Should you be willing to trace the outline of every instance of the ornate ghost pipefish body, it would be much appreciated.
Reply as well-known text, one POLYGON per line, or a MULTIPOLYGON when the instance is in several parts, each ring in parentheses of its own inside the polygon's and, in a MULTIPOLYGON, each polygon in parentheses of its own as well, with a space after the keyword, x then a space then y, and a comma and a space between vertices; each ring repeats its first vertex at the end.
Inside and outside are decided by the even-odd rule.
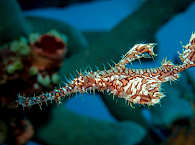
POLYGON ((52 101, 61 102, 62 98, 75 93, 82 93, 94 91, 96 90, 101 91, 106 91, 120 98, 124 98, 130 104, 140 104, 153 105, 159 103, 160 99, 164 97, 164 95, 161 91, 161 84, 168 81, 173 81, 179 79, 179 73, 191 67, 195 66, 195 33, 193 33, 189 42, 184 48, 183 53, 178 55, 184 64, 179 65, 175 65, 169 61, 164 60, 161 67, 148 69, 130 69, 126 67, 126 64, 130 63, 135 60, 143 58, 152 57, 156 56, 153 51, 155 44, 151 43, 147 44, 137 44, 128 51, 119 62, 109 69, 100 71, 92 72, 78 73, 77 77, 60 88, 44 94, 38 96, 28 97, 23 96, 19 95, 18 98, 17 103, 24 107, 28 107, 37 104, 41 104, 45 102, 52 101))

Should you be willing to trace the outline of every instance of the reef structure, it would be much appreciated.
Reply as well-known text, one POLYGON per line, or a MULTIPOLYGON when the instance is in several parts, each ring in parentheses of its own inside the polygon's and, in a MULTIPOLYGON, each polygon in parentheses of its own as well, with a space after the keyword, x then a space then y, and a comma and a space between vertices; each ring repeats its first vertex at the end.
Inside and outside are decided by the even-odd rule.
POLYGON ((124 55, 120 61, 112 66, 107 70, 98 70, 94 72, 90 71, 87 71, 83 73, 79 72, 77 76, 72 80, 68 82, 62 87, 58 89, 54 89, 53 91, 36 96, 28 97, 22 95, 18 95, 17 103, 25 107, 29 107, 36 104, 40 105, 45 102, 46 103, 49 101, 54 101, 61 104, 62 99, 73 94, 78 93, 82 93, 89 92, 97 90, 102 92, 106 91, 106 92, 111 94, 120 98, 124 98, 129 104, 138 104, 153 105, 159 103, 161 99, 165 96, 161 90, 161 84, 170 81, 176 81, 179 77, 179 73, 191 67, 195 67, 195 33, 193 33, 188 44, 184 46, 183 52, 178 54, 180 58, 183 63, 179 65, 174 65, 171 61, 163 60, 162 64, 159 68, 143 69, 129 69, 126 65, 134 61, 142 58, 155 57, 156 55, 153 50, 156 44, 152 43, 144 44, 136 44, 124 55))

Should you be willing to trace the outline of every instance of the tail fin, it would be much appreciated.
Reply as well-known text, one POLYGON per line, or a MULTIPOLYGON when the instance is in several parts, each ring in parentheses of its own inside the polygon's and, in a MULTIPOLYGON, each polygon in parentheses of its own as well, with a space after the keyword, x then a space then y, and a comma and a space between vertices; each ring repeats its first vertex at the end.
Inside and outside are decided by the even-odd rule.
POLYGON ((192 33, 189 43, 185 46, 184 47, 183 53, 181 54, 179 54, 179 56, 181 60, 184 64, 187 64, 191 66, 189 67, 195 66, 195 33, 192 33))

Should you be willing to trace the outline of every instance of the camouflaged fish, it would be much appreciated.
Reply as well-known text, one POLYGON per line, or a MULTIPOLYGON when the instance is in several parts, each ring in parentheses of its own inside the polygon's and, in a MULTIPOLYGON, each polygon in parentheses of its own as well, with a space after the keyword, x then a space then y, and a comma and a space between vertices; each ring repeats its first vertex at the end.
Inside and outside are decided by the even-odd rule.
POLYGON ((29 97, 19 95, 18 98, 17 103, 24 107, 28 107, 37 104, 41 104, 45 102, 52 101, 58 102, 59 104, 64 97, 77 93, 82 93, 89 92, 97 90, 102 92, 105 91, 112 94, 117 97, 125 99, 129 104, 140 104, 153 105, 159 103, 161 99, 165 96, 161 90, 161 84, 168 81, 176 81, 179 77, 179 73, 191 67, 195 67, 195 33, 193 33, 189 42, 184 48, 182 53, 179 53, 179 57, 183 63, 180 65, 175 65, 170 61, 163 60, 162 66, 157 68, 147 69, 129 69, 126 65, 136 60, 150 56, 151 57, 155 57, 156 55, 153 51, 155 44, 151 43, 147 44, 137 44, 132 47, 122 58, 119 62, 109 68, 111 69, 93 72, 78 73, 77 77, 65 84, 64 86, 47 93, 41 95, 29 97))

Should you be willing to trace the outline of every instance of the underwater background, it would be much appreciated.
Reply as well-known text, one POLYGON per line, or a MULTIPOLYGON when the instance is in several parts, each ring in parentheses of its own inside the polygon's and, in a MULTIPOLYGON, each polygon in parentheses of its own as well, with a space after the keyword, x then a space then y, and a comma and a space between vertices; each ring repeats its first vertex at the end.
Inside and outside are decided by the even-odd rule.
POLYGON ((0 0, 0 78, 0 144, 20 145, 25 144, 32 145, 36 144, 41 145, 140 145, 195 145, 195 120, 194 116, 195 94, 195 68, 191 68, 181 73, 181 77, 170 85, 169 83, 162 86, 163 91, 167 96, 161 100, 161 103, 151 107, 136 105, 132 107, 127 104, 123 99, 114 98, 110 95, 97 92, 89 94, 78 94, 67 98, 59 105, 54 103, 42 104, 41 108, 37 105, 27 108, 23 108, 16 103, 17 97, 20 92, 26 95, 41 94, 60 86, 68 79, 74 78, 77 70, 96 70, 96 65, 100 70, 113 64, 112 59, 116 62, 136 43, 157 43, 156 53, 159 55, 153 60, 149 59, 141 60, 141 64, 135 61, 129 68, 146 68, 157 67, 161 65, 161 61, 165 58, 177 64, 181 63, 178 56, 178 51, 182 51, 182 46, 188 43, 191 35, 195 30, 195 1, 191 0, 31 0, 27 1, 23 0, 0 0))

